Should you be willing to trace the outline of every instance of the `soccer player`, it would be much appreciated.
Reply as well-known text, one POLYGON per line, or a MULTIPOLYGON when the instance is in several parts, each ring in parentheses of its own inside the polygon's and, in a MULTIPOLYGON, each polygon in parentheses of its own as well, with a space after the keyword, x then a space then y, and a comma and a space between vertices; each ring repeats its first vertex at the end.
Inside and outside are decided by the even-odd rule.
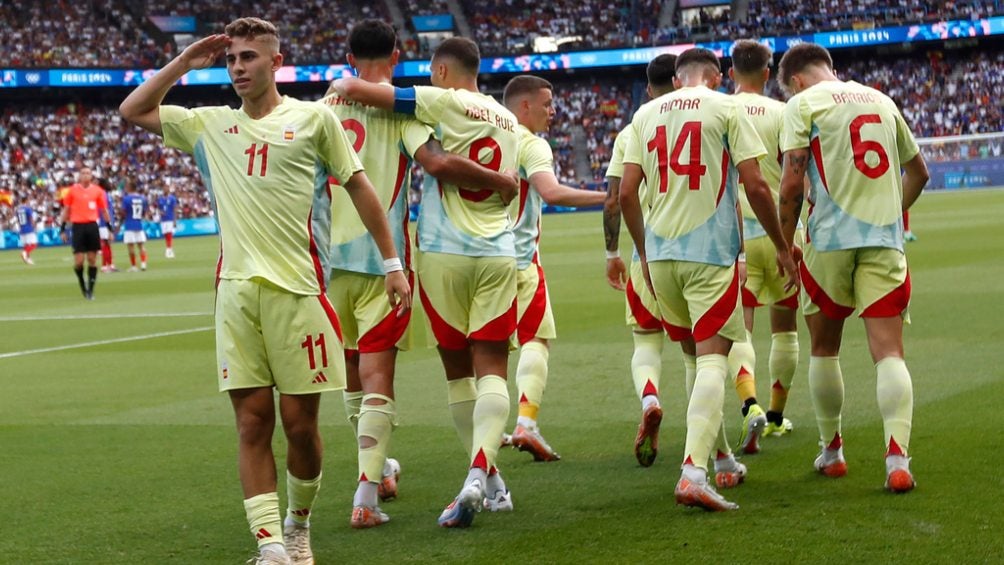
POLYGON ((707 481, 707 464, 721 426, 725 379, 728 371, 727 356, 733 342, 744 339, 736 263, 741 246, 736 206, 736 187, 728 167, 734 167, 748 194, 750 204, 778 248, 778 264, 789 277, 789 286, 798 284, 792 252, 785 246, 770 193, 756 162, 766 154, 738 100, 715 91, 721 80, 719 61, 712 51, 697 48, 684 51, 676 61, 677 90, 647 103, 636 113, 624 159, 624 175, 619 186, 622 211, 642 263, 643 273, 657 300, 662 318, 672 332, 687 333, 696 354, 696 374, 687 412, 687 434, 682 474, 674 492, 678 503, 713 510, 730 510, 738 507, 718 494, 707 481), (647 182, 647 220, 637 191, 643 175, 647 182))
POLYGON ((554 461, 560 458, 540 434, 537 418, 548 375, 549 340, 557 336, 543 269, 539 254, 540 224, 543 202, 554 205, 583 207, 601 205, 606 197, 602 192, 577 189, 561 185, 555 176, 552 151, 548 142, 537 135, 547 132, 555 112, 553 104, 553 86, 547 80, 531 75, 522 75, 514 78, 506 85, 503 96, 505 106, 516 116, 521 137, 518 164, 521 183, 519 198, 511 204, 511 215, 516 218, 515 237, 517 264, 518 319, 517 332, 520 354, 516 372, 519 414, 513 433, 506 438, 512 446, 532 454, 536 461, 554 461))
POLYGON ((29 265, 35 264, 30 255, 38 245, 37 235, 35 231, 34 219, 35 213, 31 206, 24 204, 20 204, 15 209, 15 213, 18 224, 18 230, 22 249, 21 256, 23 261, 29 265))
MULTIPOLYGON (((115 238, 115 232, 111 229, 110 222, 106 222, 105 219, 99 216, 98 221, 98 225, 100 240, 100 252, 102 259, 101 272, 114 272, 118 270, 113 263, 113 250, 112 246, 115 238)), ((111 218, 114 210, 111 197, 106 190, 105 204, 111 218)), ((104 185, 99 181, 95 183, 104 189, 104 185)))
POLYGON ((135 246, 139 248, 141 262, 140 267, 144 272, 147 267, 147 255, 144 245, 146 238, 143 223, 147 210, 147 198, 143 195, 135 192, 135 183, 130 180, 126 180, 126 193, 122 200, 122 206, 124 233, 124 241, 127 247, 131 264, 129 272, 137 272, 135 246))
POLYGON ((344 388, 344 359, 337 317, 324 293, 328 271, 331 208, 327 175, 341 180, 369 231, 373 234, 385 263, 387 292, 391 301, 410 308, 410 290, 378 200, 336 116, 324 106, 279 96, 274 76, 283 64, 277 31, 271 23, 257 18, 241 18, 228 24, 224 34, 199 39, 129 95, 119 108, 126 119, 165 138, 165 144, 196 155, 202 177, 213 194, 221 237, 221 255, 217 269, 216 327, 219 387, 229 394, 237 420, 239 469, 248 524, 260 547, 255 563, 314 563, 309 540, 310 511, 321 483, 321 440, 318 430, 319 392, 344 388), (224 52, 231 83, 242 100, 242 108, 216 107, 185 108, 160 104, 169 89, 188 71, 209 66, 224 52), (279 393, 279 412, 288 444, 286 481, 289 500, 285 522, 280 515, 275 464, 271 443, 276 416, 273 386, 279 393))
MULTIPOLYGON (((734 343, 729 356, 730 374, 734 376, 744 418, 739 441, 739 451, 749 455, 760 451, 759 441, 762 436, 783 435, 791 431, 793 425, 783 415, 798 360, 799 347, 796 320, 798 301, 797 289, 785 289, 785 281, 778 273, 775 262, 776 249, 748 203, 745 191, 739 190, 745 252, 740 257, 740 269, 745 263, 745 283, 741 290, 747 340, 734 343), (755 372, 756 355, 752 343, 755 309, 768 304, 771 327, 771 348, 769 356, 771 395, 769 410, 765 413, 756 399, 755 372)), ((779 144, 784 103, 763 96, 763 89, 770 76, 771 50, 764 45, 754 40, 739 40, 733 47, 730 75, 736 86, 735 94, 767 151, 767 157, 758 163, 776 204, 781 175, 779 144)), ((802 246, 801 228, 796 233, 795 245, 802 246)))
POLYGON ((161 230, 165 240, 165 257, 171 259, 175 257, 173 246, 173 238, 176 226, 175 221, 178 202, 177 197, 175 196, 173 187, 169 187, 165 193, 157 199, 157 206, 159 213, 161 230))
POLYGON ((785 155, 780 197, 780 218, 786 240, 792 244, 803 199, 803 179, 807 174, 810 182, 808 233, 801 270, 805 296, 802 305, 810 335, 809 387, 820 434, 821 452, 813 464, 825 476, 840 477, 847 473, 841 430, 844 387, 839 358, 844 320, 857 309, 864 321, 869 348, 877 373, 877 400, 884 424, 886 488, 899 494, 915 487, 908 456, 912 422, 913 396, 911 377, 904 360, 903 323, 907 320, 911 286, 903 245, 904 235, 902 216, 918 198, 929 177, 926 164, 909 129, 895 103, 883 93, 851 81, 840 81, 834 73, 831 58, 827 49, 807 42, 787 51, 779 64, 779 82, 794 94, 785 107, 781 148, 785 155))
POLYGON ((97 277, 96 255, 101 246, 99 229, 97 222, 100 215, 110 226, 112 222, 107 204, 107 195, 101 187, 93 182, 92 170, 88 167, 82 167, 78 173, 76 183, 72 185, 63 200, 64 208, 61 216, 62 240, 67 242, 66 226, 69 221, 72 231, 72 246, 74 257, 74 270, 83 296, 89 300, 94 300, 94 289, 97 277), (88 265, 87 278, 86 283, 83 274, 83 266, 85 255, 88 265))
MULTIPOLYGON (((352 214, 347 192, 332 186, 333 223, 331 264, 333 269, 328 293, 342 326, 346 354, 347 384, 344 394, 346 410, 357 434, 359 477, 350 524, 357 529, 378 526, 390 519, 377 507, 378 498, 385 500, 396 497, 399 465, 387 456, 392 428, 396 425, 397 413, 393 386, 397 351, 409 348, 407 333, 411 314, 393 311, 383 296, 384 278, 378 247, 356 215, 352 214)), ((321 100, 337 114, 350 137, 354 136, 354 146, 373 183, 387 215, 397 249, 411 278, 407 201, 412 159, 417 160, 426 172, 446 182, 462 185, 485 184, 512 190, 516 188, 515 178, 488 169, 468 158, 446 153, 433 137, 433 130, 413 117, 371 107, 331 94, 321 100)), ((348 61, 362 79, 392 90, 391 80, 399 55, 396 32, 388 23, 370 19, 355 25, 350 32, 348 61)))
MULTIPOLYGON (((510 495, 494 465, 509 412, 509 397, 506 382, 509 340, 517 328, 515 243, 507 208, 513 194, 479 185, 467 187, 440 182, 424 191, 419 217, 417 266, 421 300, 431 324, 447 379, 450 410, 463 445, 470 455, 469 473, 460 492, 438 517, 442 527, 468 527, 483 505, 493 509, 511 509, 510 495)), ((408 113, 434 127, 445 150, 477 160, 494 171, 515 171, 519 140, 516 117, 490 96, 479 93, 477 81, 481 57, 477 45, 467 38, 453 37, 438 45, 431 61, 431 86, 391 89, 355 78, 339 79, 332 84, 341 95, 372 106, 408 113)))

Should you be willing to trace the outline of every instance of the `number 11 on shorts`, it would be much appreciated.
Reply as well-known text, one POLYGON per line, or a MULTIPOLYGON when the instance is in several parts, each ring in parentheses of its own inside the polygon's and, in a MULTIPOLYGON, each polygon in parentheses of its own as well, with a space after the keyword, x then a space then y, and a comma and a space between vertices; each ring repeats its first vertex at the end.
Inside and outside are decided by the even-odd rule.
POLYGON ((315 347, 320 350, 321 364, 321 368, 327 368, 328 362, 324 334, 318 334, 316 338, 311 335, 307 335, 301 344, 301 348, 306 349, 308 357, 309 366, 312 371, 317 369, 315 354, 315 347))

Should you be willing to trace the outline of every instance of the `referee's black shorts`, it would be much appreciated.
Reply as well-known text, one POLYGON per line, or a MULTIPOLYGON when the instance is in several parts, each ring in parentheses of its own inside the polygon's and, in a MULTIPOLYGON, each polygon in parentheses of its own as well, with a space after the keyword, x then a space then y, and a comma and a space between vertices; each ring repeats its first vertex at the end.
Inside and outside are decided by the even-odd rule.
POLYGON ((99 228, 96 222, 88 223, 72 223, 72 245, 73 253, 97 252, 101 249, 99 228))

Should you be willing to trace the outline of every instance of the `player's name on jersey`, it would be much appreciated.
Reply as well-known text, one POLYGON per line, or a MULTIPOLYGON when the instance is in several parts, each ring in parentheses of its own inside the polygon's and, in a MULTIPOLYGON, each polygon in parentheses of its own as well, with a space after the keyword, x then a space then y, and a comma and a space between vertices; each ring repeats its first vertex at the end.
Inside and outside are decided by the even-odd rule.
POLYGON ((698 110, 702 99, 696 98, 679 98, 660 104, 660 113, 664 113, 676 110, 698 110))
POLYGON ((466 106, 466 116, 469 118, 486 122, 506 131, 515 132, 515 123, 509 118, 494 113, 490 110, 486 108, 474 106, 466 106))
POLYGON ((746 105, 745 107, 748 115, 753 116, 762 116, 766 115, 766 108, 761 105, 746 105))
POLYGON ((867 92, 841 92, 831 94, 833 100, 835 104, 854 104, 875 103, 880 101, 873 93, 867 92))
POLYGON ((339 96, 329 97, 325 102, 328 106, 353 106, 358 103, 350 99, 339 96))

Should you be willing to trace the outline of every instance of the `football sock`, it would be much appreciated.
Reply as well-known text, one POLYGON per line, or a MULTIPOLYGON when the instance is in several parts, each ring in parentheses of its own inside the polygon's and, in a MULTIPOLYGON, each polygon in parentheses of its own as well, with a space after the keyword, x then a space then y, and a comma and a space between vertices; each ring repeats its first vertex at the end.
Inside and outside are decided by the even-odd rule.
POLYGON ((779 332, 773 334, 769 359, 769 372, 772 380, 770 406, 770 413, 776 413, 776 424, 781 425, 781 416, 786 406, 788 395, 798 363, 799 349, 798 336, 797 332, 779 332))
POLYGON ((755 351, 752 345, 752 335, 747 330, 745 342, 734 342, 728 356, 729 370, 729 375, 734 377, 735 388, 740 401, 745 404, 748 400, 756 397, 755 364, 755 351))
POLYGON ((450 412, 459 438, 468 456, 472 456, 474 410, 478 394, 474 376, 465 378, 447 381, 448 387, 448 400, 450 412))
POLYGON ((136 257, 135 252, 131 251, 130 250, 129 255, 131 266, 135 267, 136 265, 136 257))
POLYGON ((545 344, 535 341, 529 341, 521 347, 519 359, 515 376, 519 401, 519 417, 536 421, 547 379, 549 351, 545 344))
POLYGON ((697 357, 683 353, 683 362, 685 370, 685 386, 686 396, 688 403, 692 394, 697 371, 696 364, 697 357))
POLYGON ((256 539, 259 548, 268 544, 278 544, 283 545, 282 528, 282 519, 280 515, 278 494, 273 492, 258 495, 244 500, 244 504, 247 520, 252 534, 256 539))
POLYGON ((664 338, 662 332, 652 333, 635 333, 633 334, 634 344, 634 351, 631 362, 631 371, 636 393, 639 399, 643 399, 648 394, 658 395, 661 371, 661 356, 664 344, 664 338))
POLYGON ((102 266, 109 266, 113 264, 112 257, 112 252, 111 247, 106 240, 102 240, 101 244, 102 266))
POLYGON ((371 393, 365 395, 360 413, 357 432, 360 442, 358 458, 359 481, 366 482, 379 483, 382 479, 384 467, 389 446, 389 442, 396 419, 396 403, 388 397, 380 394, 371 393), (374 444, 368 447, 362 447, 361 442, 364 437, 372 438, 374 444), (369 400, 383 400, 385 404, 369 404, 369 400))
POLYGON ((87 292, 87 288, 86 283, 83 276, 83 267, 82 266, 78 267, 74 267, 74 271, 78 280, 79 285, 82 292, 86 294, 87 292))
POLYGON ((314 479, 304 480, 294 477, 287 469, 287 486, 288 506, 285 521, 286 525, 296 524, 302 526, 309 526, 310 512, 315 501, 320 487, 322 475, 318 474, 314 479))
POLYGON ((884 425, 885 446, 891 446, 892 441, 898 445, 903 455, 907 454, 910 440, 913 408, 913 394, 911 377, 904 360, 897 357, 886 357, 876 364, 877 374, 877 398, 884 425))
POLYGON ((688 403, 687 418, 687 428, 685 450, 685 461, 706 471, 707 465, 722 424, 722 409, 724 398, 724 386, 728 368, 727 357, 723 355, 709 354, 698 357, 696 363, 697 371, 692 394, 688 403))
POLYGON ((88 266, 88 292, 93 294, 97 276, 98 270, 97 266, 88 266))
POLYGON ((485 470, 494 464, 500 446, 500 442, 509 414, 510 407, 508 390, 505 379, 499 376, 491 375, 486 375, 477 380, 477 397, 473 412, 473 428, 472 451, 475 455, 473 466, 477 463, 478 454, 482 452, 487 464, 485 470))
POLYGON ((809 387, 821 440, 825 443, 829 443, 841 430, 841 413, 844 396, 844 386, 838 357, 824 357, 810 356, 808 374, 809 387))
POLYGON ((140 253, 141 262, 146 264, 147 260, 147 253, 145 249, 142 249, 140 253))
POLYGON ((354 430, 354 434, 358 437, 358 422, 364 393, 361 391, 353 391, 343 390, 343 401, 347 418, 354 430))

